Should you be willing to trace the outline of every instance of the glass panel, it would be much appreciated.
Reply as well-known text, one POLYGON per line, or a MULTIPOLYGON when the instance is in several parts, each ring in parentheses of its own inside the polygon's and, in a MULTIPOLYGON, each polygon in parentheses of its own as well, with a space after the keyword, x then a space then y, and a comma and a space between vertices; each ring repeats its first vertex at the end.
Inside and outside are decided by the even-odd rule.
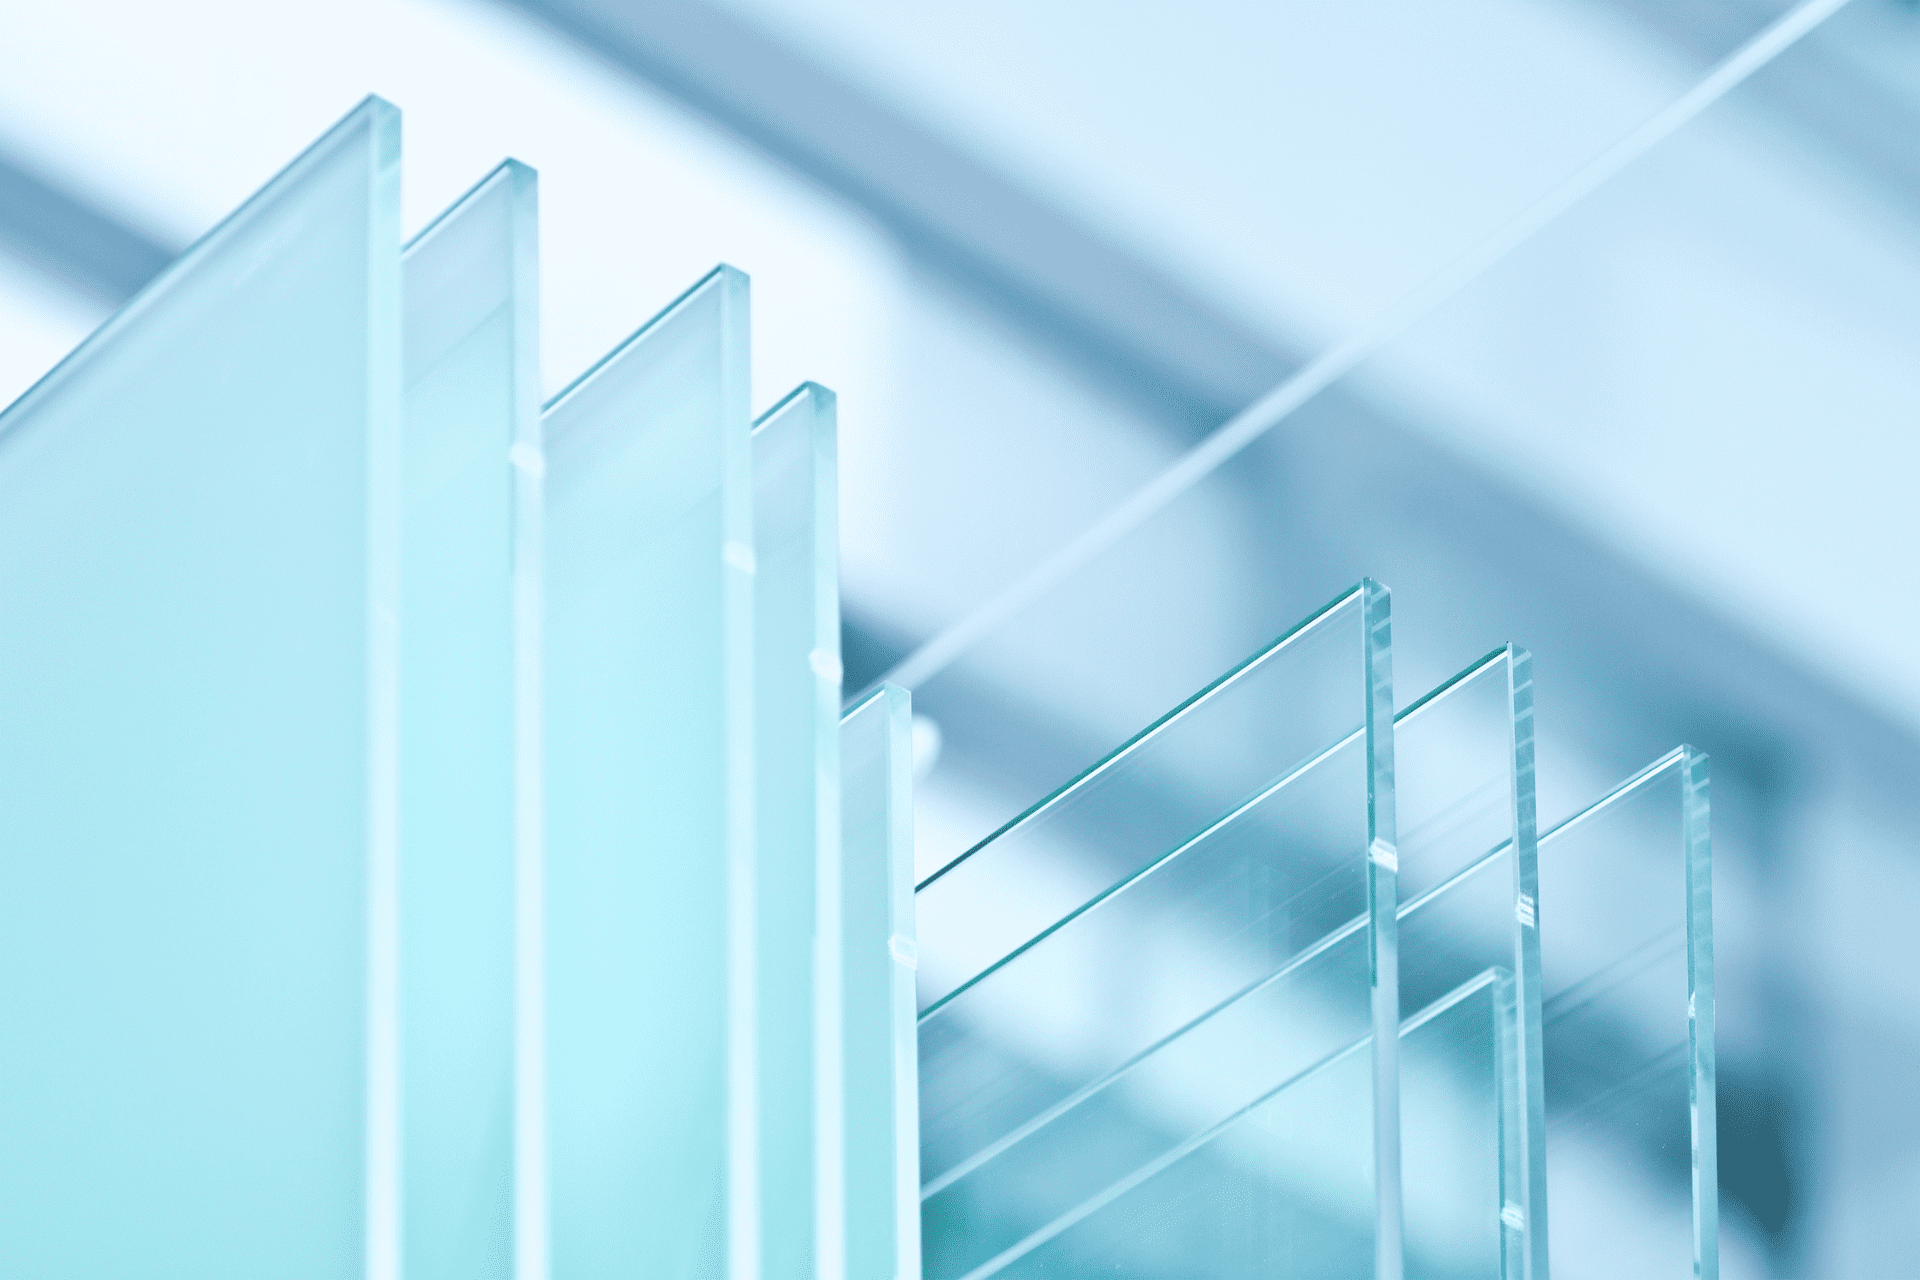
POLYGON ((399 340, 398 112, 371 98, 180 259, 0 419, 0 802, 7 847, 0 907, 0 1249, 10 1274, 261 1276, 301 1269, 335 1276, 395 1265, 393 901, 399 340))
POLYGON ((916 900, 924 946, 919 988, 922 1009, 934 1004, 1100 893, 1133 875, 1365 727, 1368 704, 1361 661, 1369 593, 1377 593, 1384 614, 1385 590, 1369 584, 1348 592, 920 885, 916 900))
MULTIPOLYGON (((1095 1192, 1108 1180, 1231 1115, 1289 1072, 1305 1071, 1367 1033, 1367 1016, 1328 997, 1366 982, 1365 883, 1338 872, 1338 826, 1319 838, 1302 814, 1340 812, 1337 797, 1352 790, 1359 751, 1351 740, 1060 927, 924 1017, 928 1253, 958 1275, 1095 1192)), ((1481 971, 1527 963, 1538 980, 1537 941, 1517 908, 1522 884, 1532 891, 1532 848, 1531 692, 1528 655, 1508 646, 1478 663, 1396 718, 1397 782, 1409 795, 1400 863, 1414 890, 1398 913, 1406 973, 1427 992, 1407 1002, 1417 1013, 1481 971)), ((1478 1148, 1459 1148, 1464 1167, 1448 1175, 1430 1143, 1420 1170, 1407 1173, 1408 1267, 1453 1274, 1462 1264, 1461 1188, 1477 1186, 1478 1148)), ((1413 1063, 1401 1089, 1427 1130, 1445 1132, 1462 1103, 1452 1067, 1413 1063)), ((1513 1147, 1496 1191, 1524 1207, 1525 1164, 1526 1112, 1516 1092, 1502 1131, 1513 1147)), ((1497 1194, 1477 1205, 1472 1219, 1489 1228, 1492 1272, 1501 1270, 1503 1201, 1497 1194)), ((1514 1020, 1512 1080, 1524 1091, 1522 1046, 1514 1020)), ((1516 1268, 1525 1218, 1506 1210, 1516 1268)), ((1538 1012, 1531 1019, 1537 1081, 1538 1012)))
POLYGON ((720 267, 547 407, 545 600, 549 1147, 553 1268, 558 1277, 713 1275, 753 1261, 739 1256, 752 1229, 751 1023, 751 965, 751 481, 747 408, 747 279, 720 267))
POLYGON ((1713 1002, 1707 757, 1683 746, 1540 840, 1540 895, 1546 1061, 1547 1151, 1553 1186, 1552 1266, 1562 1280, 1588 1275, 1717 1275, 1717 1157, 1714 1126, 1713 1002))
MULTIPOLYGON (((884 685, 846 715, 841 727, 842 773, 842 965, 839 988, 844 994, 842 1030, 844 1084, 838 1117, 830 1110, 822 1126, 823 1141, 844 1132, 844 1274, 852 1280, 916 1280, 920 1274, 919 1149, 913 980, 916 951, 913 909, 911 697, 896 686, 884 685)), ((823 1250, 820 1276, 841 1275, 823 1250)))
MULTIPOLYGON (((1185 751, 1266 787, 977 977, 927 1005, 920 1022, 922 1145, 930 1255, 958 1267, 949 1243, 976 1266, 993 1231, 969 1215, 988 1185, 993 1199, 1019 1198, 1018 1222, 1072 1203, 1115 1157, 1104 1145, 1102 1116, 1136 1090, 1180 1096, 1158 1077, 1168 1072, 1200 1079, 1223 1069, 1203 1040, 1280 1033, 1283 1043, 1262 1052, 1297 1069, 1364 1037, 1383 1015, 1393 1022, 1391 749, 1373 735, 1368 694, 1385 682, 1384 640, 1385 594, 1370 586, 1320 616, 1347 621, 1345 666, 1330 654, 1308 712, 1337 702, 1326 686, 1346 686, 1352 719, 1343 735, 1277 776, 1258 761, 1225 756, 1216 731, 1260 725, 1266 741, 1296 747, 1272 726, 1288 724, 1285 639, 1083 778, 1059 809, 1044 807, 1007 831, 1008 853, 990 842, 957 868, 982 915, 1047 874, 1030 863, 1061 851, 1027 826, 1036 819, 1089 840, 1103 830, 1120 846, 1144 847, 1141 816, 1178 783, 1205 776, 1185 751), (1028 1194, 1030 1179, 1001 1172, 1047 1148, 1062 1148, 1082 1175, 1049 1174, 1044 1193, 1028 1194), (1134 1069, 1163 1043, 1249 990, 1259 993, 1234 1014, 1145 1069, 1134 1069), (1072 1120, 1028 1147, 1023 1141, 1069 1111, 1072 1120), (1085 1108, 1080 1104, 1125 1077, 1118 1091, 1085 1108)), ((1394 1156, 1392 1054, 1373 1063, 1389 1087, 1357 1119, 1381 1112, 1382 1151, 1394 1156)), ((1376 1195, 1370 1173, 1361 1194, 1371 1215, 1376 1195)), ((1395 1227, 1398 1207, 1387 1196, 1379 1211, 1395 1227)), ((1236 780, 1216 774, 1207 780, 1229 795, 1236 780)), ((1215 1106, 1232 1088, 1213 1087, 1203 1107, 1215 1106)), ((920 905, 947 876, 921 888, 920 905)), ((1390 1227, 1380 1234, 1390 1249, 1398 1238, 1390 1227)))
MULTIPOLYGON (((1234 1277, 1365 1275, 1376 1265, 1370 1137, 1352 1118, 1368 1114, 1372 1091, 1368 1035, 1296 1071, 1251 1052, 1239 1058, 1245 1085, 1266 1077, 1240 1107, 1033 1228, 966 1267, 929 1246, 928 1274, 977 1280, 987 1276, 1063 1277, 1096 1274, 1234 1277)), ((1430 1172, 1421 1161, 1441 1143, 1451 1172, 1471 1170, 1473 1180, 1458 1187, 1461 1199, 1496 1204, 1502 1172, 1500 1105, 1509 1058, 1501 1054, 1510 1008, 1504 974, 1490 970, 1401 1028, 1402 1059, 1416 1064, 1428 1080, 1446 1072, 1457 1080, 1451 1108, 1428 1107, 1408 1146, 1418 1173, 1430 1172), (1474 1152, 1464 1159, 1454 1146, 1474 1152)), ((1409 1275, 1481 1275, 1471 1264, 1499 1245, 1497 1230, 1461 1226, 1452 1258, 1469 1260, 1465 1267, 1409 1269, 1409 1275)), ((1190 1078, 1181 1090, 1161 1097, 1159 1114, 1136 1121, 1141 1135, 1179 1114, 1205 1084, 1190 1078)))
POLYGON ((505 1277, 513 1270, 516 1127, 516 879, 519 859, 538 853, 516 848, 516 580, 501 569, 525 559, 515 538, 536 533, 537 510, 517 509, 515 457, 538 456, 535 174, 511 161, 486 178, 408 246, 403 256, 404 338, 401 792, 402 1146, 406 1270, 415 1279, 505 1277))
MULTIPOLYGON (((1409 1272, 1455 1273, 1466 1222, 1492 1226, 1495 1240, 1489 1274, 1545 1275, 1544 1231, 1545 1177, 1541 1101, 1539 954, 1530 658, 1524 650, 1507 645, 1395 717, 1396 810, 1400 826, 1400 975, 1402 1008, 1412 1017, 1478 972, 1497 967, 1512 975, 1514 1077, 1519 1099, 1508 1126, 1515 1174, 1503 1188, 1507 1201, 1490 1201, 1464 1214, 1460 1189, 1481 1184, 1465 1170, 1447 1170, 1437 1146, 1403 1172, 1409 1272), (1500 1230, 1504 1221, 1509 1257, 1502 1271, 1500 1230)), ((1445 1072, 1430 1080, 1411 1062, 1402 1064, 1403 1133, 1412 1145, 1414 1128, 1441 1125, 1455 1093, 1445 1072), (1419 1114, 1428 1105, 1442 1109, 1435 1117, 1419 1114)), ((1459 1147, 1463 1159, 1478 1159, 1478 1148, 1459 1147)))
MULTIPOLYGON (((838 776, 840 705, 834 395, 808 383, 767 413, 753 430, 755 707, 757 1064, 762 1258, 768 1276, 810 1276, 815 1252, 815 937, 824 954, 837 951, 837 913, 828 912, 815 877, 837 886, 838 776)), ((838 1186, 820 1188, 831 1198, 838 1186)))

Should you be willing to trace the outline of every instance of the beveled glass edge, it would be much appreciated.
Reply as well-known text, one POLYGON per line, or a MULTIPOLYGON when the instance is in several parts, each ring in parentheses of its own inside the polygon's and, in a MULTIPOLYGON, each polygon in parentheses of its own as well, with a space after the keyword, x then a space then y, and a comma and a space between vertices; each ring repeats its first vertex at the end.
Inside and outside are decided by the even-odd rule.
POLYGON ((1064 800, 1096 776, 1112 768, 1185 713, 1308 634, 1344 606, 1364 597, 1369 588, 1385 591, 1369 578, 1346 590, 1298 624, 1199 690, 1108 754, 1017 815, 916 885, 916 891, 925 889, 1002 836, 1064 800))
POLYGON ((268 206, 280 199, 313 168, 364 129, 373 135, 375 171, 392 170, 398 183, 400 109, 371 93, 239 205, 170 262, 54 366, 0 410, 0 436, 18 424, 14 420, 27 413, 31 405, 58 391, 98 351, 112 342, 202 260, 238 234, 242 234, 253 219, 268 214, 268 206))

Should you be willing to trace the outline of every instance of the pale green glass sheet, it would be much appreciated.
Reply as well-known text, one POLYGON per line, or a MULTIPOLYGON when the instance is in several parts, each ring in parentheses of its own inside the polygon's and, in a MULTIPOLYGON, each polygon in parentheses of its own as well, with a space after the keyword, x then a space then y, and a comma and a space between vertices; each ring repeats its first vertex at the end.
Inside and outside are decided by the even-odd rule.
POLYGON ((753 1271, 752 845, 752 501, 747 394, 747 278, 720 267, 546 407, 545 652, 548 1154, 552 1270, 558 1280, 619 1276, 700 1277, 753 1271))
MULTIPOLYGON (((1102 1274, 1215 1278, 1365 1275, 1375 1264, 1372 1214, 1354 1212, 1371 1165, 1371 1137, 1353 1117, 1365 1115, 1373 1098, 1368 1035, 1295 1072, 1273 1070, 1267 1089, 1254 1092, 1243 1106, 1165 1150, 1004 1249, 952 1274, 970 1280, 991 1276, 1060 1278, 1102 1274)), ((1446 1174, 1478 1182, 1480 1199, 1496 1197, 1502 1173, 1501 1100, 1510 1090, 1510 982, 1501 971, 1488 971, 1400 1027, 1400 1060, 1416 1065, 1424 1080, 1448 1079, 1448 1108, 1426 1107, 1407 1140, 1412 1173, 1430 1176, 1429 1158, 1441 1146, 1446 1174)), ((1271 1063, 1255 1055, 1243 1061, 1248 1079, 1271 1063)), ((1481 1274, 1421 1270, 1410 1265, 1408 1275, 1481 1274)), ((929 1255, 929 1275, 949 1274, 929 1255)))
POLYGON ((913 890, 912 746, 910 695, 896 686, 884 685, 847 713, 841 725, 841 864, 836 899, 840 904, 840 961, 829 985, 840 992, 841 1089, 823 1113, 822 1142, 841 1140, 844 1187, 837 1216, 844 1271, 836 1266, 832 1250, 823 1251, 819 1274, 859 1280, 917 1280, 921 1273, 920 1181, 914 982, 916 947, 913 890))
MULTIPOLYGON (((1328 992, 1364 983, 1368 960, 1364 884, 1339 869, 1338 849, 1355 841, 1350 803, 1358 744, 1350 739, 1154 867, 1094 904, 923 1018, 927 1100, 926 1197, 930 1275, 961 1275, 1050 1222, 1073 1205, 1351 1044, 1368 1030, 1364 1014, 1337 1016, 1328 992), (1200 947, 1173 937, 1183 928, 1208 940, 1200 947)), ((1418 889, 1399 910, 1404 970, 1429 989, 1410 1006, 1412 1018, 1479 972, 1539 965, 1535 932, 1521 925, 1518 894, 1532 891, 1531 688, 1526 653, 1508 646, 1475 664, 1395 719, 1396 783, 1412 797, 1399 859, 1418 889)), ((1433 1143, 1406 1179, 1409 1275, 1500 1274, 1523 1239, 1501 1223, 1509 1201, 1525 1204, 1524 1119, 1524 1092, 1507 1091, 1499 1181, 1438 1172, 1433 1143)), ((1457 1097, 1457 1080, 1444 1063, 1402 1065, 1402 1092, 1428 1132, 1479 1099, 1457 1097)), ((1486 1154, 1469 1144, 1457 1149, 1469 1169, 1486 1154)), ((1531 1024, 1537 1077, 1537 996, 1531 1024)), ((1512 1051, 1522 1052, 1515 1018, 1512 1051)))
POLYGON ((1546 1275, 1544 1131, 1541 1116, 1541 1027, 1531 657, 1512 644, 1496 651, 1395 717, 1396 809, 1399 821, 1400 988, 1403 1013, 1411 1019, 1474 974, 1497 967, 1509 975, 1515 1091, 1503 1133, 1510 1144, 1498 1196, 1484 1197, 1485 1180, 1447 1169, 1443 1157, 1450 1148, 1469 1164, 1482 1155, 1477 1146, 1435 1144, 1414 1164, 1415 1133, 1438 1126, 1457 1103, 1450 1068, 1403 1061, 1401 1080, 1406 1167, 1402 1170, 1408 1275, 1546 1275))
POLYGON ((410 1280, 475 1280, 514 1273, 517 1125, 538 1121, 538 1104, 516 1107, 517 890, 520 880, 537 872, 537 828, 519 816, 531 804, 516 745, 526 693, 518 688, 528 613, 539 603, 525 571, 537 567, 538 493, 539 425, 535 176, 531 170, 509 161, 493 172, 409 244, 403 253, 404 347, 401 682, 401 1000, 403 1248, 410 1280))
POLYGON ((755 877, 756 1051, 761 1272, 771 1280, 812 1276, 820 1249, 832 1250, 834 1240, 816 1231, 816 1198, 837 1199, 838 1171, 815 1172, 825 1149, 815 1150, 816 1089, 836 1087, 820 1068, 815 1033, 819 1017, 837 1011, 837 1000, 815 1009, 816 936, 824 949, 837 948, 837 910, 829 909, 819 886, 838 884, 840 689, 835 468, 835 397, 827 389, 806 383, 763 416, 750 435, 754 501, 755 773, 757 843, 755 877))
POLYGON ((1105 890, 1186 843, 1367 724, 1368 699, 1359 664, 1372 600, 1384 614, 1385 590, 1369 582, 1346 593, 920 885, 916 898, 923 946, 919 991, 922 1009, 934 1004, 1105 890))
POLYGON ((400 356, 398 112, 370 98, 157 279, 0 418, 0 806, 4 815, 0 927, 0 1253, 8 1275, 260 1277, 289 1269, 342 1276, 394 1261, 393 1070, 394 637, 400 356))
POLYGON ((1552 1267, 1562 1280, 1591 1275, 1697 1276, 1710 1280, 1718 1275, 1717 1152, 1714 1105, 1712 939, 1707 757, 1683 746, 1656 762, 1589 809, 1561 824, 1540 841, 1540 909, 1545 1027, 1547 1154, 1553 1199, 1552 1267))
MULTIPOLYGON (((1273 1053, 1257 1070, 1263 1090, 1282 1063, 1299 1070, 1367 1035, 1380 1016, 1393 1017, 1392 990, 1374 982, 1379 940, 1393 936, 1369 914, 1375 902, 1392 910, 1391 851, 1391 745, 1383 715, 1371 733, 1367 697, 1384 683, 1384 628, 1385 594, 1369 586, 1323 613, 1346 652, 1344 670, 1331 658, 1324 678, 1345 683, 1353 717, 1344 734, 1194 835, 980 975, 926 1007, 920 1025, 924 1229, 931 1275, 958 1275, 1103 1184, 1160 1140, 1126 1118, 1155 1112, 1156 1099, 1185 1096, 1188 1132, 1242 1096, 1243 1077, 1210 1081, 1218 1056, 1252 1035, 1273 1053), (1180 1045, 1181 1030, 1251 990, 1253 999, 1180 1045), (1348 945, 1315 948, 1336 930, 1348 945), (1279 1027, 1304 1032, 1271 1043, 1279 1027)), ((1239 684, 1231 676, 1120 753, 1120 761, 1148 741, 1158 757, 1135 755, 1126 774, 1095 767, 1103 790, 1082 794, 1072 818, 1082 838, 1101 827, 1123 840, 1136 811, 1124 787, 1192 767, 1180 753, 1213 748, 1206 734, 1224 725, 1284 719, 1292 669, 1273 662, 1305 627, 1238 670, 1266 674, 1239 684), (1197 706, 1204 718, 1189 726, 1182 721, 1197 706)), ((1370 1175, 1347 1188, 1365 1252, 1375 1241, 1375 1215, 1393 1215, 1379 1237, 1394 1244, 1397 1209, 1370 1175)), ((974 891, 995 891, 987 875, 1018 884, 1019 861, 1040 856, 1039 839, 1028 839, 994 863, 994 845, 982 846, 974 891)), ((1389 1110, 1380 1126, 1389 1160, 1397 1153, 1389 1110)), ((1379 1098, 1357 1115, 1368 1132, 1379 1098)), ((1391 1082, 1391 1054, 1372 1067, 1391 1082)), ((1257 763, 1240 762, 1242 778, 1260 774, 1257 763)))

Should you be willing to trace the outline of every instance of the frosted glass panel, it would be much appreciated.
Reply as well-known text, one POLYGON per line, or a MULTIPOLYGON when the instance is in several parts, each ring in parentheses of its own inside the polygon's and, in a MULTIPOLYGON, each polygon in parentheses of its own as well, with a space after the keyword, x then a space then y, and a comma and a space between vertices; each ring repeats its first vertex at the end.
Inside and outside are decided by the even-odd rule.
POLYGON ((831 1079, 816 1080, 815 946, 837 948, 837 915, 817 888, 837 886, 840 708, 834 396, 810 383, 794 392, 755 424, 751 438, 754 503, 754 708, 757 847, 755 857, 756 1062, 760 1179, 760 1247, 767 1276, 798 1277, 814 1274, 816 1160, 830 1155, 815 1149, 816 1089, 837 1087, 831 1079))
POLYGON ((538 848, 519 848, 521 796, 516 772, 517 638, 524 585, 508 569, 532 557, 520 541, 537 537, 537 496, 515 493, 525 471, 510 459, 538 458, 535 175, 511 162, 496 170, 408 246, 403 257, 404 337, 401 884, 403 1196, 406 1274, 416 1280, 509 1276, 513 1259, 516 1131, 516 880, 538 848))
MULTIPOLYGON (((841 957, 843 1087, 835 1106, 825 1114, 822 1135, 844 1132, 844 1272, 852 1280, 916 1280, 920 1273, 919 1148, 913 978, 916 950, 913 910, 911 711, 907 692, 885 684, 848 713, 842 724, 841 957)), ((822 1253, 821 1275, 835 1275, 830 1251, 822 1253)))
POLYGON ((719 1275, 750 1232, 753 1129, 743 1110, 752 1093, 751 999, 729 999, 736 985, 751 992, 752 557, 745 276, 721 267, 546 408, 547 989, 552 1260, 558 1280, 634 1275, 719 1275))
POLYGON ((394 1257, 393 1076, 394 633, 400 372, 398 112, 370 99, 154 282, 0 419, 0 793, 6 852, 0 910, 0 1246, 9 1275, 260 1277, 288 1270, 345 1276, 394 1257))
POLYGON ((1681 747, 1541 839, 1539 864, 1546 1059, 1547 1155, 1553 1195, 1552 1266, 1562 1280, 1591 1275, 1717 1275, 1717 1155, 1714 1124, 1713 1003, 1707 758, 1681 747))

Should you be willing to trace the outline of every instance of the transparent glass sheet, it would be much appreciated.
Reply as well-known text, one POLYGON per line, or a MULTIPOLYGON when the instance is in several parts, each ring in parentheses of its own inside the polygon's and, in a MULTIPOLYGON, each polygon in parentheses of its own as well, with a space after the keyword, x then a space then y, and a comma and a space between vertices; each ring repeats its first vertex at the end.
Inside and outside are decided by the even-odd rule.
POLYGON ((1531 662, 1525 650, 1506 645, 1395 717, 1396 811, 1399 823, 1400 1005, 1411 1020, 1477 973, 1497 968, 1507 975, 1512 1033, 1514 1107, 1504 1130, 1513 1147, 1499 1195, 1468 1202, 1462 1190, 1486 1184, 1469 1174, 1483 1152, 1471 1144, 1431 1143, 1415 1162, 1418 1133, 1445 1132, 1445 1117, 1467 1100, 1454 1096, 1461 1077, 1447 1064, 1407 1059, 1401 1063, 1405 1245, 1409 1274, 1545 1275, 1545 1232, 1531 1230, 1546 1204, 1541 1098, 1540 1006, 1531 662), (1452 1150, 1469 1166, 1450 1171, 1444 1159, 1452 1150))
MULTIPOLYGON (((1137 1163, 1230 1114, 1283 1079, 1368 1036, 1381 1012, 1372 947, 1386 930, 1369 927, 1371 902, 1392 903, 1390 839, 1370 841, 1382 752, 1367 720, 1365 698, 1385 655, 1363 647, 1365 610, 1353 613, 1344 671, 1329 658, 1326 679, 1347 686, 1356 720, 1347 733, 1277 777, 1180 844, 983 973, 924 1008, 920 1024, 922 1171, 930 1275, 963 1274, 1137 1163)), ((1218 751, 1205 727, 1234 723, 1227 699, 1245 697, 1247 721, 1285 721, 1285 684, 1277 673, 1268 683, 1222 683, 1117 756, 1143 785, 1195 774, 1180 750, 1218 751), (1196 706, 1212 719, 1185 723, 1196 706), (1152 742, 1158 759, 1137 749, 1152 742)), ((1106 790, 1083 792, 1082 838, 1091 833, 1100 806, 1116 840, 1125 841, 1140 798, 1121 790, 1130 778, 1109 762, 1087 774, 1106 790)), ((981 886, 993 870, 1008 880, 1043 849, 1036 837, 1001 856, 991 843, 975 853, 981 886)), ((1371 1172, 1352 1187, 1352 1213, 1373 1221, 1377 1196, 1371 1172)), ((1256 672, 1287 649, 1285 640, 1236 673, 1256 672)), ((1369 1139, 1377 1099, 1350 1118, 1369 1139)), ((1239 762, 1242 779, 1262 776, 1254 762, 1239 762)))
POLYGON ((1540 896, 1546 1068, 1547 1154, 1552 1186, 1552 1267, 1558 1280, 1595 1276, 1718 1274, 1717 1157, 1714 1123, 1713 999, 1707 757, 1681 747, 1540 840, 1540 896))
POLYGON ((754 503, 754 713, 756 825, 755 938, 761 1251, 766 1275, 778 1278, 812 1275, 815 1246, 816 1015, 815 1000, 815 938, 829 952, 837 947, 837 912, 829 910, 819 888, 837 886, 840 705, 834 395, 809 383, 790 395, 755 424, 751 438, 754 503))
MULTIPOLYGON (((929 1234, 927 1275, 978 1280, 987 1276, 1067 1277, 1100 1274, 1242 1277, 1367 1275, 1376 1266, 1370 1135, 1352 1119, 1367 1114, 1373 1094, 1368 1035, 1295 1072, 1278 1068, 1256 1053, 1237 1060, 1247 1083, 1264 1070, 1269 1083, 1238 1108, 1031 1228, 1011 1233, 990 1219, 975 1219, 973 1230, 990 1234, 929 1234)), ((1510 984, 1502 972, 1488 971, 1401 1027, 1401 1061, 1416 1064, 1425 1080, 1447 1080, 1446 1107, 1427 1106, 1407 1139, 1409 1172, 1426 1178, 1443 1169, 1463 1204, 1496 1199, 1505 1173, 1501 1128, 1503 1098, 1512 1090, 1510 984)), ((1458 1231, 1452 1254, 1477 1261, 1498 1244, 1498 1232, 1478 1223, 1458 1231)), ((1411 1264, 1410 1276, 1498 1275, 1473 1268, 1411 1264)), ((1035 1170, 1029 1190, 1050 1192, 1044 1170, 1035 1170)))
MULTIPOLYGON (((1352 787, 1357 744, 1348 742, 1066 923, 923 1017, 927 1241, 944 1274, 963 1274, 1118 1179, 1239 1111, 1281 1081, 1343 1052, 1369 1029, 1366 1015, 1350 1007, 1342 1019, 1328 993, 1366 984, 1365 883, 1329 871, 1299 813, 1339 813, 1338 796, 1352 787), (1298 923, 1295 937, 1273 926, 1298 923)), ((1490 655, 1395 719, 1396 787, 1407 789, 1405 837, 1398 846, 1407 899, 1398 912, 1404 981, 1420 984, 1407 1005, 1415 1022, 1482 972, 1500 972, 1507 1008, 1516 1004, 1515 965, 1538 974, 1537 940, 1518 904, 1533 888, 1530 660, 1511 646, 1490 655)), ((1405 1175, 1409 1274, 1519 1274, 1528 1190, 1527 1134, 1523 1045, 1518 1016, 1509 1019, 1510 1086, 1501 1093, 1503 1162, 1493 1184, 1474 1174, 1485 1153, 1476 1146, 1407 1139, 1422 1161, 1405 1175), (1447 1171, 1446 1152, 1457 1152, 1462 1167, 1447 1171)), ((1447 1060, 1429 1057, 1402 1063, 1403 1122, 1428 1135, 1449 1133, 1461 1110, 1495 1103, 1459 1094, 1463 1078, 1447 1060)), ((1530 1026, 1538 1081, 1538 997, 1530 1026)), ((1343 834, 1333 825, 1325 848, 1338 850, 1343 834)))
MULTIPOLYGON (((844 1274, 852 1280, 916 1280, 920 1274, 919 1135, 915 1046, 911 697, 899 687, 884 685, 847 714, 841 725, 841 915, 842 1087, 838 1102, 823 1115, 822 1143, 844 1133, 844 1198, 841 1210, 844 1274)), ((830 1250, 821 1251, 819 1275, 841 1275, 830 1250)))
POLYGON ((923 946, 919 991, 924 1010, 1087 902, 1203 832, 1324 752, 1363 733, 1369 704, 1361 661, 1369 594, 1385 591, 1370 584, 1348 592, 920 885, 916 900, 923 946))
POLYGON ((720 267, 546 407, 545 681, 549 1156, 553 1269, 560 1276, 720 1274, 751 1234, 752 1126, 736 1109, 751 1099, 751 1001, 737 996, 751 985, 751 480, 747 402, 747 280, 720 267))
POLYGON ((523 583, 506 571, 532 559, 517 539, 536 536, 538 512, 520 497, 514 458, 539 457, 535 174, 511 161, 497 169, 405 248, 402 262, 405 305, 402 461, 401 964, 402 1138, 405 1267, 410 1278, 503 1277, 512 1273, 515 1181, 516 879, 535 849, 518 849, 517 656, 523 583))
POLYGON ((0 915, 0 1252, 11 1275, 184 1275, 241 1278, 303 1270, 344 1276, 393 1259, 392 937, 394 646, 400 309, 397 111, 371 98, 174 264, 0 419, 0 802, 6 842, 0 915))

